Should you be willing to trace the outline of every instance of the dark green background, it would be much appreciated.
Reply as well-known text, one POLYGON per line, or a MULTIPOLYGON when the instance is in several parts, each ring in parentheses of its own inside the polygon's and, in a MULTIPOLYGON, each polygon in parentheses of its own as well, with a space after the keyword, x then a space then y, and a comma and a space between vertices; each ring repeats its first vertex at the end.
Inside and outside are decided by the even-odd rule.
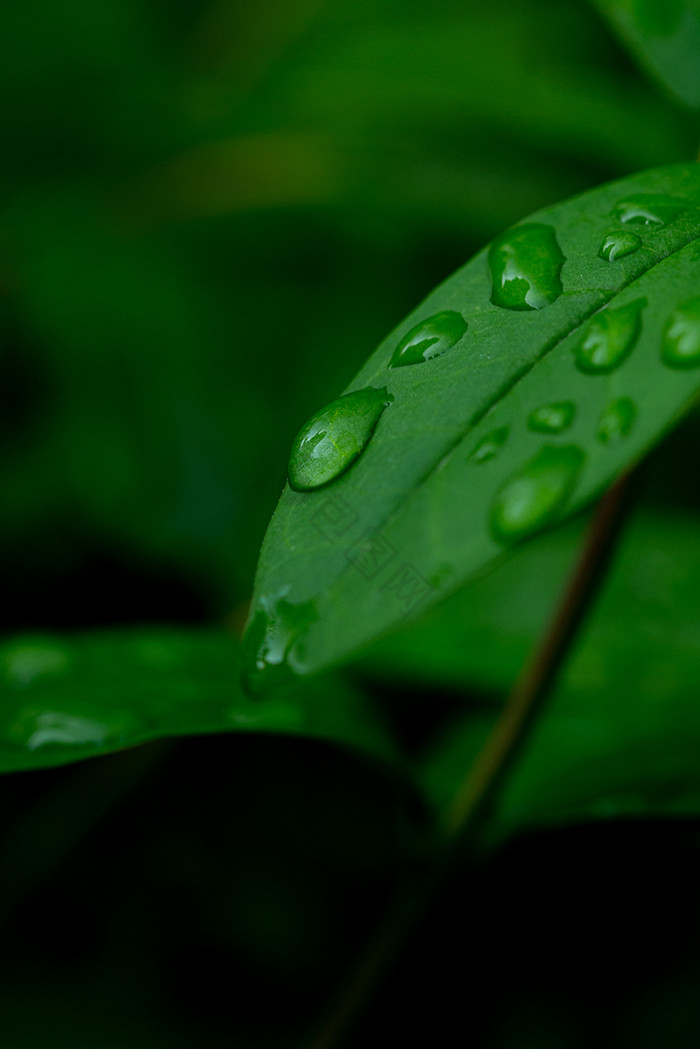
MULTIPOLYGON (((0 566, 4 634, 154 623, 242 623, 263 531, 283 484, 287 449, 304 418, 338 393, 383 336, 438 282, 504 227, 535 209, 618 176, 695 156, 697 124, 644 80, 596 14, 577 0, 345 0, 243 3, 148 0, 28 0, 0 9, 0 566)), ((12 1049, 297 1045, 387 899, 404 857, 420 841, 422 813, 414 796, 380 767, 338 747, 286 738, 225 735, 149 746, 59 770, 8 775, 0 781, 0 918, 4 924, 0 987, 0 1029, 12 1049)), ((400 963, 388 998, 373 1012, 357 1045, 394 1045, 418 1030, 424 1039, 498 1047, 695 1044, 700 1023, 692 992, 698 969, 697 832, 688 822, 578 828, 515 840, 452 888, 400 963)), ((463 683, 405 685, 365 667, 361 682, 412 755, 463 703, 463 683)), ((697 428, 691 423, 656 455, 642 498, 668 519, 697 512, 697 428)))

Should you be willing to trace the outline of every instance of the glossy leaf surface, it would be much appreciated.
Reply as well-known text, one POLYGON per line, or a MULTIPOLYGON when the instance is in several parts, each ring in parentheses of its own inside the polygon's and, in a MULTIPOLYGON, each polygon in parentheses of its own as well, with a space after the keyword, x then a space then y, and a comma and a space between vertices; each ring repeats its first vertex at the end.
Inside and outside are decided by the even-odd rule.
POLYGON ((254 703, 239 688, 238 643, 225 632, 166 629, 145 629, 87 634, 68 637, 44 635, 23 636, 7 640, 0 647, 0 772, 47 767, 114 751, 162 737, 232 731, 279 733, 334 740, 381 757, 393 756, 393 747, 364 697, 341 683, 330 679, 304 687, 283 691, 269 704, 254 703))
POLYGON ((332 664, 437 602, 515 545, 579 510, 648 450, 684 411, 700 387, 700 369, 672 364, 661 352, 674 317, 692 323, 700 262, 700 172, 694 164, 657 170, 609 185, 539 213, 503 235, 439 287, 381 344, 347 390, 386 389, 391 399, 358 461, 340 477, 317 491, 293 492, 287 486, 270 526, 261 555, 245 660, 250 685, 261 688, 291 672, 299 675, 332 664), (468 327, 460 341, 442 356, 398 368, 389 367, 397 345, 421 320, 445 311, 459 312, 468 327), (570 426, 546 435, 527 425, 532 415, 551 403, 572 405, 570 426), (614 259, 599 257, 600 246, 613 231, 633 230, 643 244, 638 250, 614 259))
POLYGON ((595 3, 642 66, 667 88, 679 101, 695 109, 700 108, 700 4, 695 0, 595 0, 595 3))

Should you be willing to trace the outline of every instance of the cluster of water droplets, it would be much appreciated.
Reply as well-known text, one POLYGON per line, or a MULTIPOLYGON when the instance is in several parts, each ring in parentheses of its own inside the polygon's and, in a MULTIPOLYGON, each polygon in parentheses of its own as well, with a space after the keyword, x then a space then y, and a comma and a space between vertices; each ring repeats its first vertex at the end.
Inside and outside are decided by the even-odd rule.
MULTIPOLYGON (((314 414, 295 437, 290 455, 288 475, 291 487, 297 491, 308 491, 324 486, 345 472, 365 449, 385 408, 394 400, 385 388, 367 387, 342 396, 314 414)), ((459 342, 467 331, 467 324, 462 315, 454 310, 445 310, 424 319, 408 331, 397 344, 388 366, 392 369, 423 363, 440 356, 459 342)))
MULTIPOLYGON (((558 515, 572 495, 585 460, 585 453, 575 445, 546 445, 506 480, 493 501, 490 519, 491 533, 505 545, 534 533, 558 515)), ((508 234, 493 244, 489 256, 493 289, 491 301, 511 309, 524 309, 547 304, 543 295, 538 299, 526 286, 535 278, 551 288, 550 302, 559 276, 559 253, 545 227, 526 226, 515 244, 508 234), (532 263, 522 264, 523 249, 529 238, 541 267, 537 271, 532 263)), ((619 307, 606 307, 593 316, 573 349, 576 368, 587 375, 607 375, 623 365, 639 339, 646 299, 639 298, 619 307)), ((612 213, 619 226, 606 235, 599 249, 599 258, 612 263, 641 249, 642 239, 630 226, 652 231, 663 227, 683 211, 683 202, 663 194, 638 194, 617 202, 612 213)), ((700 296, 679 305, 669 318, 662 337, 661 360, 672 368, 689 368, 700 365, 700 296)), ((595 435, 603 445, 612 445, 628 436, 635 424, 638 409, 629 397, 610 400, 599 416, 595 435)), ((530 413, 526 425, 532 431, 554 436, 565 432, 573 423, 577 409, 572 401, 546 403, 530 413)), ((509 432, 507 426, 483 436, 468 458, 474 463, 488 462, 495 457, 504 445, 509 432)))
MULTIPOLYGON (((559 518, 574 494, 586 461, 585 451, 565 436, 576 420, 577 408, 572 400, 554 400, 534 408, 526 418, 527 429, 546 438, 538 452, 507 477, 492 499, 489 515, 490 534, 501 544, 509 545, 535 533, 559 518)), ((289 481, 293 490, 305 493, 324 487, 346 472, 367 449, 384 413, 394 399, 385 387, 369 386, 344 395, 313 414, 293 441, 289 464, 289 481)), ((486 256, 492 306, 525 315, 553 305, 563 293, 562 273, 566 260, 554 228, 547 223, 527 222, 510 229, 492 242, 486 256)), ((260 678, 287 678, 292 650, 296 661, 298 642, 317 613, 312 602, 294 604, 282 591, 259 606, 247 632, 249 686, 252 690, 260 678)), ((573 347, 573 365, 584 375, 605 377, 622 367, 632 353, 641 334, 646 298, 638 297, 619 305, 605 306, 588 319, 573 347)), ((598 259, 614 266, 645 247, 643 238, 651 238, 681 213, 685 203, 666 194, 634 194, 618 201, 612 209, 609 228, 598 248, 598 259)), ((467 321, 459 310, 446 309, 426 317, 405 332, 393 348, 386 366, 389 371, 417 365, 427 365, 458 347, 468 331, 467 321)), ((669 315, 661 338, 660 359, 669 368, 686 369, 700 366, 700 296, 679 303, 669 315)), ((630 397, 616 397, 604 405, 595 424, 595 436, 600 445, 610 447, 627 438, 636 425, 638 409, 630 397)), ((511 426, 501 425, 489 430, 472 448, 467 461, 482 471, 502 454, 511 436, 511 426)))
MULTIPOLYGON (((385 388, 368 387, 345 395, 313 415, 296 437, 290 458, 289 477, 293 490, 306 492, 326 485, 346 471, 366 448, 381 416, 393 399, 385 388)), ((562 270, 565 258, 552 225, 524 222, 495 239, 487 252, 492 304, 512 312, 538 311, 554 303, 562 293, 562 270)), ((571 496, 586 456, 575 445, 548 445, 507 480, 494 500, 491 516, 491 532, 504 543, 531 533, 557 515, 571 496)), ((586 375, 607 375, 620 367, 632 352, 640 336, 646 299, 641 297, 623 305, 603 307, 589 320, 574 348, 574 365, 586 375)), ((636 252, 644 245, 640 233, 662 229, 683 210, 684 202, 664 194, 636 194, 618 201, 611 210, 615 228, 605 235, 597 255, 611 264, 636 252)), ((419 322, 401 337, 387 366, 392 369, 429 362, 457 346, 467 331, 467 323, 460 312, 446 309, 419 322)), ((700 364, 700 296, 679 305, 669 317, 662 340, 661 360, 672 368, 689 368, 700 364)), ((637 410, 630 398, 617 398, 602 409, 595 436, 608 446, 629 435, 635 423, 637 410)), ((526 424, 531 431, 554 437, 571 428, 577 409, 572 401, 555 401, 531 411, 526 424)), ((509 428, 504 425, 484 435, 470 453, 469 461, 478 465, 496 458, 509 437, 509 428)))
MULTIPOLYGON (((297 491, 308 491, 324 486, 345 472, 356 460, 367 445, 384 410, 393 399, 384 389, 368 387, 342 396, 313 415, 297 435, 291 450, 288 473, 291 487, 297 491)), ((495 240, 490 248, 488 262, 492 286, 491 303, 510 310, 523 311, 539 310, 556 301, 562 291, 561 270, 565 260, 552 226, 530 222, 516 227, 495 240)), ((426 318, 410 329, 396 345, 388 365, 392 369, 424 363, 440 356, 458 344, 467 332, 467 323, 460 312, 445 310, 426 318)), ((489 457, 485 444, 480 456, 489 457)))
MULTIPOLYGON (((683 202, 664 194, 637 194, 619 201, 613 209, 613 217, 624 227, 635 226, 652 230, 661 228, 677 217, 683 209, 683 202)), ((616 228, 605 236, 599 250, 599 257, 610 262, 614 262, 638 251, 643 245, 642 238, 628 228, 616 228)))

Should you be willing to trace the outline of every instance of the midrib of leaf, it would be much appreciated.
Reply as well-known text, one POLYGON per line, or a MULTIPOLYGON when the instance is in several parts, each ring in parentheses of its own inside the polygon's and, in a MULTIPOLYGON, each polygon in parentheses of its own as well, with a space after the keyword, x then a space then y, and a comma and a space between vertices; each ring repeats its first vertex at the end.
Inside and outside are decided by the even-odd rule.
MULTIPOLYGON (((452 454, 494 407, 501 401, 550 353, 581 328, 594 316, 609 305, 612 301, 637 282, 644 278, 663 262, 684 250, 692 243, 700 240, 700 235, 689 236, 684 242, 655 260, 651 265, 616 288, 601 304, 585 311, 580 320, 569 329, 551 338, 545 345, 538 357, 505 382, 491 400, 475 413, 471 421, 444 450, 436 461, 412 487, 406 498, 396 504, 390 512, 379 518, 377 528, 386 528, 393 524, 409 500, 428 483, 446 458, 452 454)), ((334 585, 338 584, 349 572, 351 565, 346 565, 339 572, 334 585)), ((382 370, 378 370, 375 374, 376 380, 382 377, 382 370)), ((605 296, 609 289, 599 289, 600 293, 605 296)))

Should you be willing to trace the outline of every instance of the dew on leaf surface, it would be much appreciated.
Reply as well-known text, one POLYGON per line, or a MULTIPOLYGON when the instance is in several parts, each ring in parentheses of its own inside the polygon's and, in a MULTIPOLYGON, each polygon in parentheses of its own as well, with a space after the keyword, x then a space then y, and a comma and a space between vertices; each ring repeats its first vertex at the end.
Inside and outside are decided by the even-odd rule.
POLYGON ((536 409, 529 415, 527 423, 528 428, 536 432, 555 434, 563 431, 571 426, 577 409, 572 401, 563 401, 544 405, 536 409))
POLYGON ((385 388, 377 389, 370 387, 344 395, 312 415, 296 436, 290 454, 288 472, 291 487, 297 491, 309 491, 325 485, 346 471, 364 450, 385 408, 394 399, 385 388))
POLYGON ((624 230, 611 232, 606 236, 601 244, 599 251, 599 257, 609 262, 613 262, 617 259, 625 257, 637 251, 642 245, 641 239, 635 234, 630 231, 624 230))
POLYGON ((283 587, 280 591, 261 602, 248 625, 242 643, 243 682, 248 692, 255 694, 269 682, 284 683, 294 676, 294 670, 289 664, 290 652, 307 626, 317 618, 316 606, 312 601, 299 603, 290 602, 287 598, 289 587, 283 587))
POLYGON ((662 227, 669 223, 682 211, 684 206, 683 202, 673 197, 662 194, 650 194, 640 193, 624 199, 616 204, 613 210, 613 214, 621 223, 651 227, 662 227))
POLYGON ((605 444, 612 444, 629 434, 634 424, 637 412, 634 402, 629 398, 624 397, 615 400, 606 406, 599 419, 597 430, 597 438, 605 444))
POLYGON ((129 711, 111 708, 107 710, 87 703, 73 702, 57 708, 50 708, 28 705, 17 712, 1 733, 6 741, 33 751, 50 747, 102 746, 124 742, 135 735, 143 733, 144 725, 137 716, 129 711))
POLYGON ((665 327, 662 339, 661 355, 663 362, 670 367, 678 369, 693 368, 700 365, 700 297, 694 297, 679 305, 671 314, 665 327))
POLYGON ((519 226, 509 230, 493 241, 489 250, 488 259, 492 285, 491 302, 495 305, 518 311, 539 310, 555 302, 562 292, 561 271, 565 259, 557 240, 554 229, 549 225, 534 223, 519 226))
POLYGON ((469 461, 477 463, 481 463, 486 462, 494 458, 505 443, 508 437, 509 431, 509 427, 501 427, 486 434, 478 443, 469 456, 469 461))
POLYGON ((440 355, 455 345, 463 336, 467 329, 467 324, 461 314, 455 311, 447 310, 438 313, 422 321, 411 329, 399 342, 392 356, 389 367, 393 368, 425 362, 440 355))
POLYGON ((490 523, 493 536, 502 544, 511 544, 536 532, 554 520, 567 503, 574 489, 585 458, 584 452, 576 445, 563 446, 545 446, 531 460, 509 477, 496 496, 491 509, 490 523))
POLYGON ((625 306, 616 308, 607 307, 599 311, 588 324, 584 335, 575 348, 575 362, 580 371, 590 374, 609 373, 621 365, 633 348, 641 332, 641 312, 648 302, 643 297, 625 306))

